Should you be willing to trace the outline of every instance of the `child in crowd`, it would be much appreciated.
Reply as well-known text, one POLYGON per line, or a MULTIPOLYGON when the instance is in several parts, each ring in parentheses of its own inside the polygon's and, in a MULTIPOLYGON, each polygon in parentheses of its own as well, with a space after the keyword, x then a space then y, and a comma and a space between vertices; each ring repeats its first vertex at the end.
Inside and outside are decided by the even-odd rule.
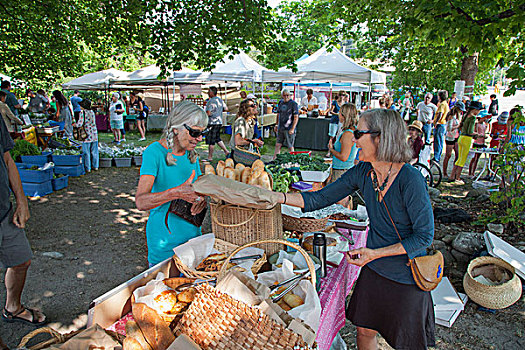
POLYGON ((408 128, 409 134, 408 143, 412 150, 412 157, 411 164, 415 164, 419 159, 420 152, 423 147, 424 143, 423 139, 421 138, 422 130, 423 125, 421 121, 415 120, 408 128))
MULTIPOLYGON (((474 129, 475 134, 474 141, 472 147, 475 149, 481 149, 486 147, 485 142, 487 138, 487 134, 489 131, 489 127, 488 120, 491 116, 484 110, 479 113, 477 117, 476 122, 474 129)), ((475 153, 469 164, 469 176, 474 177, 475 173, 481 153, 475 153)))
POLYGON ((507 122, 510 114, 506 111, 500 114, 496 122, 492 123, 490 135, 491 137, 490 148, 498 148, 501 140, 504 140, 507 133, 507 122))
POLYGON ((446 120, 446 133, 445 137, 446 151, 445 156, 443 162, 443 173, 445 178, 448 178, 448 163, 451 157, 453 150, 455 156, 454 163, 458 157, 458 147, 459 131, 459 127, 462 115, 466 110, 464 104, 460 101, 456 101, 453 108, 451 110, 447 115, 446 120))

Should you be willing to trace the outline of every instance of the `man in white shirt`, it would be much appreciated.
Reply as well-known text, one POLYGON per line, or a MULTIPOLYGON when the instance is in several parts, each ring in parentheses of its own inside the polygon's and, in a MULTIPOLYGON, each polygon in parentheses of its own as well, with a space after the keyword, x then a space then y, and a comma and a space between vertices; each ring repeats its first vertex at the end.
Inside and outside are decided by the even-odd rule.
POLYGON ((317 97, 313 96, 313 90, 311 89, 307 89, 306 94, 306 96, 301 99, 300 108, 300 112, 301 114, 305 114, 309 112, 310 111, 318 109, 314 106, 318 105, 317 97), (311 107, 309 109, 309 106, 313 106, 311 107))
POLYGON ((433 122, 434 117, 437 110, 437 106, 431 102, 433 96, 431 93, 427 93, 424 98, 424 101, 419 103, 416 107, 417 119, 423 123, 423 132, 425 140, 425 143, 430 143, 431 132, 432 128, 433 122))

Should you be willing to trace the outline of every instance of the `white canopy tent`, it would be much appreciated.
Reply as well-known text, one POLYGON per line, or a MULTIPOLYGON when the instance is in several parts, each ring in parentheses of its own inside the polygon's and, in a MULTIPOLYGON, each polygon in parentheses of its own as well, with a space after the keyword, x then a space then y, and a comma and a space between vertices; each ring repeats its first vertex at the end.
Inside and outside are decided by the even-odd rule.
POLYGON ((109 86, 118 81, 127 77, 130 73, 122 71, 113 68, 109 68, 111 69, 103 70, 98 72, 90 73, 75 79, 69 82, 62 84, 62 88, 69 90, 104 90, 109 88, 109 86))
POLYGON ((175 83, 180 82, 197 83, 213 81, 241 81, 262 82, 262 72, 266 70, 266 68, 255 61, 242 51, 231 59, 227 59, 223 62, 218 62, 215 69, 210 72, 195 71, 193 72, 174 72, 171 80, 175 83))
POLYGON ((361 66, 337 49, 333 47, 330 53, 326 47, 323 47, 310 56, 306 58, 296 61, 297 69, 295 73, 289 68, 280 68, 277 72, 265 70, 263 73, 263 80, 268 82, 277 81, 287 82, 310 81, 341 82, 371 83, 386 84, 386 74, 361 66))
MULTIPOLYGON (((158 78, 161 72, 161 68, 154 64, 149 66, 142 68, 130 73, 126 76, 116 81, 119 85, 166 85, 166 83, 171 83, 171 77, 174 71, 168 71, 167 78, 160 80, 158 78)), ((195 71, 189 68, 183 67, 182 69, 176 72, 185 73, 195 73, 195 71)))

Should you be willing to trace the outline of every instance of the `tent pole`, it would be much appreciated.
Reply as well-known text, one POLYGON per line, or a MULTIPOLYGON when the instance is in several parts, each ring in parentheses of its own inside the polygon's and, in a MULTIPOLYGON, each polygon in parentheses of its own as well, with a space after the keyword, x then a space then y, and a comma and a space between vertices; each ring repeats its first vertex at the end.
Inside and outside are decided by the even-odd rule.
POLYGON ((167 101, 166 108, 169 114, 170 111, 169 109, 170 104, 169 97, 169 83, 166 87, 166 93, 167 101))
POLYGON ((372 108, 371 107, 372 93, 372 74, 370 73, 369 85, 369 89, 368 104, 368 109, 372 108))
POLYGON ((174 108, 175 104, 175 70, 173 73, 173 97, 172 104, 173 102, 172 108, 174 108))
MULTIPOLYGON (((261 109, 260 107, 261 111, 260 113, 262 118, 265 114, 264 101, 264 81, 263 76, 264 72, 262 70, 261 75, 261 104, 260 102, 261 109)), ((264 126, 263 126, 259 124, 259 126, 261 133, 261 139, 264 139, 264 126)), ((255 94, 255 78, 253 81, 253 86, 254 96, 255 94)), ((255 103, 257 102, 255 101, 254 101, 255 103)))

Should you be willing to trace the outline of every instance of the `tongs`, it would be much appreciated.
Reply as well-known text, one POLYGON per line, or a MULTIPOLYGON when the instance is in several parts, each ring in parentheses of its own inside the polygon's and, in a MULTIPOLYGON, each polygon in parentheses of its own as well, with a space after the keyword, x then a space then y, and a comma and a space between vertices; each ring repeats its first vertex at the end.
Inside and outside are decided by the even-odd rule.
POLYGON ((277 302, 289 292, 298 285, 301 280, 306 277, 310 277, 310 271, 308 270, 299 275, 295 276, 276 285, 273 285, 269 287, 271 291, 275 290, 275 289, 280 287, 289 283, 291 283, 284 291, 272 297, 271 298, 273 302, 277 302))
POLYGON ((175 291, 177 292, 181 292, 189 288, 200 285, 201 284, 213 282, 217 281, 216 280, 216 278, 211 278, 213 279, 208 279, 186 283, 180 285, 174 288, 175 291))
POLYGON ((262 258, 262 255, 260 254, 256 254, 258 255, 252 255, 240 257, 232 258, 231 257, 230 262, 236 261, 247 260, 254 259, 258 259, 262 258))

